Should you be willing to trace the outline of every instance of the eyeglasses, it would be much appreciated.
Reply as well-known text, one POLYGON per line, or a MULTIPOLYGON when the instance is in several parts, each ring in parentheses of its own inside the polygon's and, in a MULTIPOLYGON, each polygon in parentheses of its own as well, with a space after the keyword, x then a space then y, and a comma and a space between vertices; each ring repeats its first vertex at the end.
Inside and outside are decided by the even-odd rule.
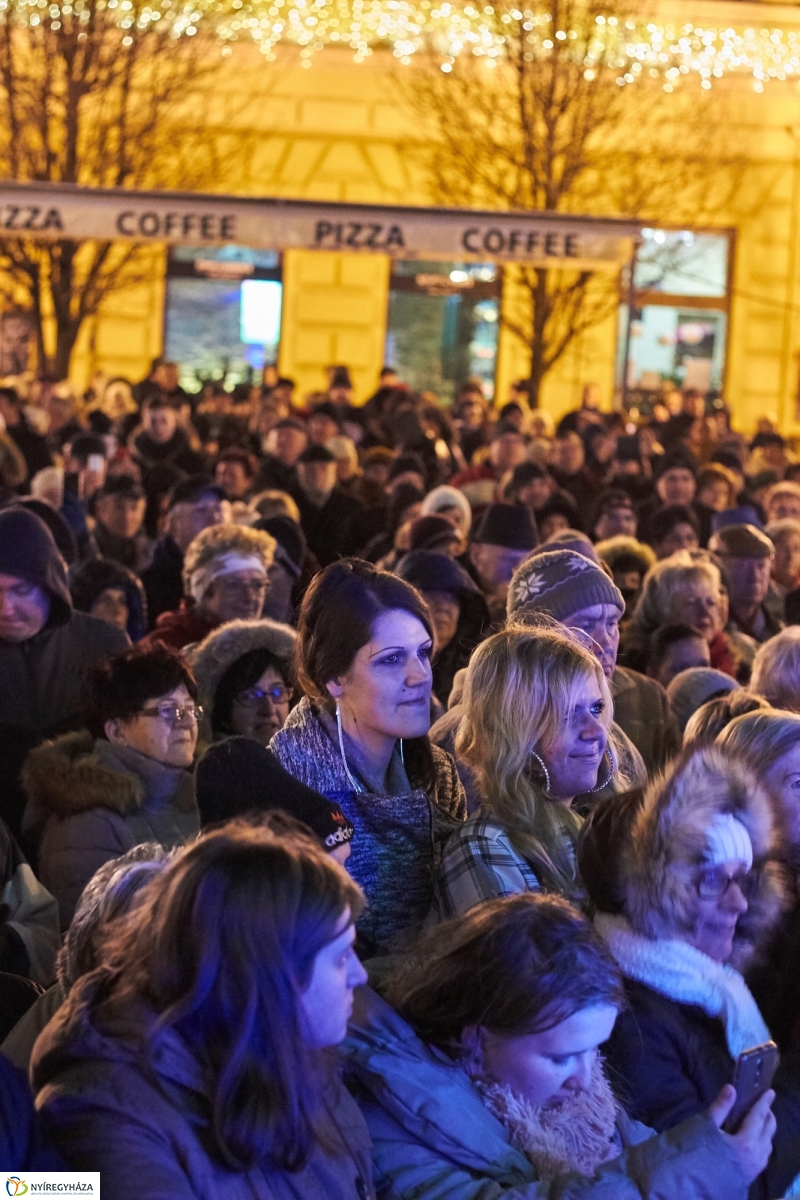
POLYGON ((725 895, 734 883, 738 886, 747 901, 753 897, 759 885, 760 879, 760 871, 756 869, 740 872, 733 876, 728 876, 722 868, 706 868, 699 873, 696 882, 696 888, 699 896, 704 899, 719 899, 725 895))
POLYGON ((265 690, 257 687, 252 687, 243 691, 236 696, 236 702, 244 707, 256 707, 268 698, 276 705, 288 703, 292 695, 292 690, 280 685, 276 685, 265 690))
POLYGON ((265 591, 269 586, 267 578, 255 580, 242 580, 222 577, 218 582, 222 591, 228 594, 232 594, 240 595, 245 594, 257 596, 265 591))
POLYGON ((187 718, 194 723, 198 722, 203 713, 203 708, 192 701, 182 705, 166 702, 151 708, 140 710, 140 715, 158 718, 171 725, 175 725, 187 718))

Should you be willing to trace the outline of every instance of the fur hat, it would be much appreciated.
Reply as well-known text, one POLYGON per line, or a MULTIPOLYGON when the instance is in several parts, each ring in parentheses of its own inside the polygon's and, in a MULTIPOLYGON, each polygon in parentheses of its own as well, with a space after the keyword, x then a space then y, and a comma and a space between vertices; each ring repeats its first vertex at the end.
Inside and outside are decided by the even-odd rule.
POLYGON ((737 758, 713 745, 685 751, 648 789, 633 822, 621 860, 622 882, 626 917, 635 931, 652 939, 679 937, 694 926, 694 874, 708 851, 707 833, 718 814, 730 813, 744 826, 749 836, 756 866, 760 868, 760 885, 736 928, 732 965, 741 970, 763 943, 785 905, 785 890, 781 868, 771 859, 776 847, 771 801, 752 770, 737 758))
POLYGON ((210 739, 212 735, 210 727, 216 693, 220 683, 227 670, 244 655, 254 650, 267 649, 279 659, 290 665, 294 651, 296 633, 291 627, 269 619, 264 618, 253 620, 236 620, 226 623, 214 630, 187 656, 197 683, 200 702, 204 709, 202 734, 210 739))

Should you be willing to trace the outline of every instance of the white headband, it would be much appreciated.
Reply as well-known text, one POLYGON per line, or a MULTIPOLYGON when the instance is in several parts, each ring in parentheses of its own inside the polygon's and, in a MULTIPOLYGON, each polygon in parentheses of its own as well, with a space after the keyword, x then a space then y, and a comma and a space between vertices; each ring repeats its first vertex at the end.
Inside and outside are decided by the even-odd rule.
POLYGON ((753 865, 753 850, 749 833, 742 823, 730 813, 716 813, 706 830, 706 850, 703 860, 710 866, 723 864, 727 862, 742 862, 748 871, 753 865))
POLYGON ((262 559, 259 555, 243 555, 235 552, 231 552, 212 559, 208 564, 195 570, 190 577, 189 584, 190 594, 196 603, 200 603, 211 584, 217 579, 240 571, 249 570, 258 571, 263 577, 267 579, 267 572, 262 559))

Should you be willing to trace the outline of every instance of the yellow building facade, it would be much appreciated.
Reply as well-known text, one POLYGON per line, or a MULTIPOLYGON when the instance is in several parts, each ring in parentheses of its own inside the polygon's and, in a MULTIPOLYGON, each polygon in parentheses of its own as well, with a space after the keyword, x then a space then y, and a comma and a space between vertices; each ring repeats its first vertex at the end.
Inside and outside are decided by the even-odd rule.
MULTIPOLYGON (((219 190, 254 195, 406 205, 430 203, 414 150, 420 133, 403 99, 399 78, 422 68, 402 65, 385 49, 354 65, 352 51, 329 47, 305 61, 296 49, 279 47, 275 62, 266 61, 253 46, 238 44, 219 67, 219 94, 242 99, 239 119, 251 135, 252 153, 241 178, 221 181, 219 190)), ((800 435, 800 93, 798 83, 770 82, 762 93, 754 90, 751 77, 740 75, 725 81, 725 98, 747 166, 734 207, 715 216, 719 228, 736 230, 731 268, 724 395, 742 429, 751 430, 761 416, 774 415, 784 433, 800 435)), ((384 362, 391 262, 383 255, 290 250, 282 256, 283 295, 278 371, 297 380, 299 397, 326 387, 326 367, 335 362, 349 365, 359 403, 373 391, 384 362)), ((83 384, 93 369, 138 380, 164 345, 165 254, 154 254, 151 285, 110 297, 97 320, 85 331, 73 360, 76 383, 83 384)), ((619 339, 616 315, 579 338, 545 382, 542 404, 556 417, 578 404, 583 384, 596 381, 608 407, 613 403, 619 339)), ((676 20, 690 9, 694 23, 800 30, 800 10, 794 7, 709 0, 689 4, 684 1, 668 9, 676 20)), ((504 402, 512 381, 527 374, 526 348, 501 326, 497 355, 496 397, 504 402)))

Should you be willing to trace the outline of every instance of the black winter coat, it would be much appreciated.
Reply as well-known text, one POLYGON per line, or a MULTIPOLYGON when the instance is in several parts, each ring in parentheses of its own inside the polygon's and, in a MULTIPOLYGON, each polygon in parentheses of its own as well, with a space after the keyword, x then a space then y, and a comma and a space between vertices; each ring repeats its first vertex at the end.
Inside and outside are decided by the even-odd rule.
MULTIPOLYGON (((733 1082, 735 1063, 728 1050, 722 1020, 707 1015, 700 1007, 679 1003, 638 982, 626 979, 624 984, 630 1008, 621 1013, 604 1051, 616 1094, 630 1116, 661 1132, 708 1108, 725 1084, 733 1082)), ((800 1170, 800 1075, 797 1061, 787 1057, 781 1063, 774 1084, 777 1095, 773 1108, 778 1124, 769 1167, 750 1190, 751 1200, 770 1200, 784 1193, 800 1170)))
POLYGON ((171 536, 165 535, 156 544, 151 564, 139 574, 146 593, 149 628, 154 628, 158 617, 165 612, 172 612, 178 608, 183 597, 183 554, 171 536))

